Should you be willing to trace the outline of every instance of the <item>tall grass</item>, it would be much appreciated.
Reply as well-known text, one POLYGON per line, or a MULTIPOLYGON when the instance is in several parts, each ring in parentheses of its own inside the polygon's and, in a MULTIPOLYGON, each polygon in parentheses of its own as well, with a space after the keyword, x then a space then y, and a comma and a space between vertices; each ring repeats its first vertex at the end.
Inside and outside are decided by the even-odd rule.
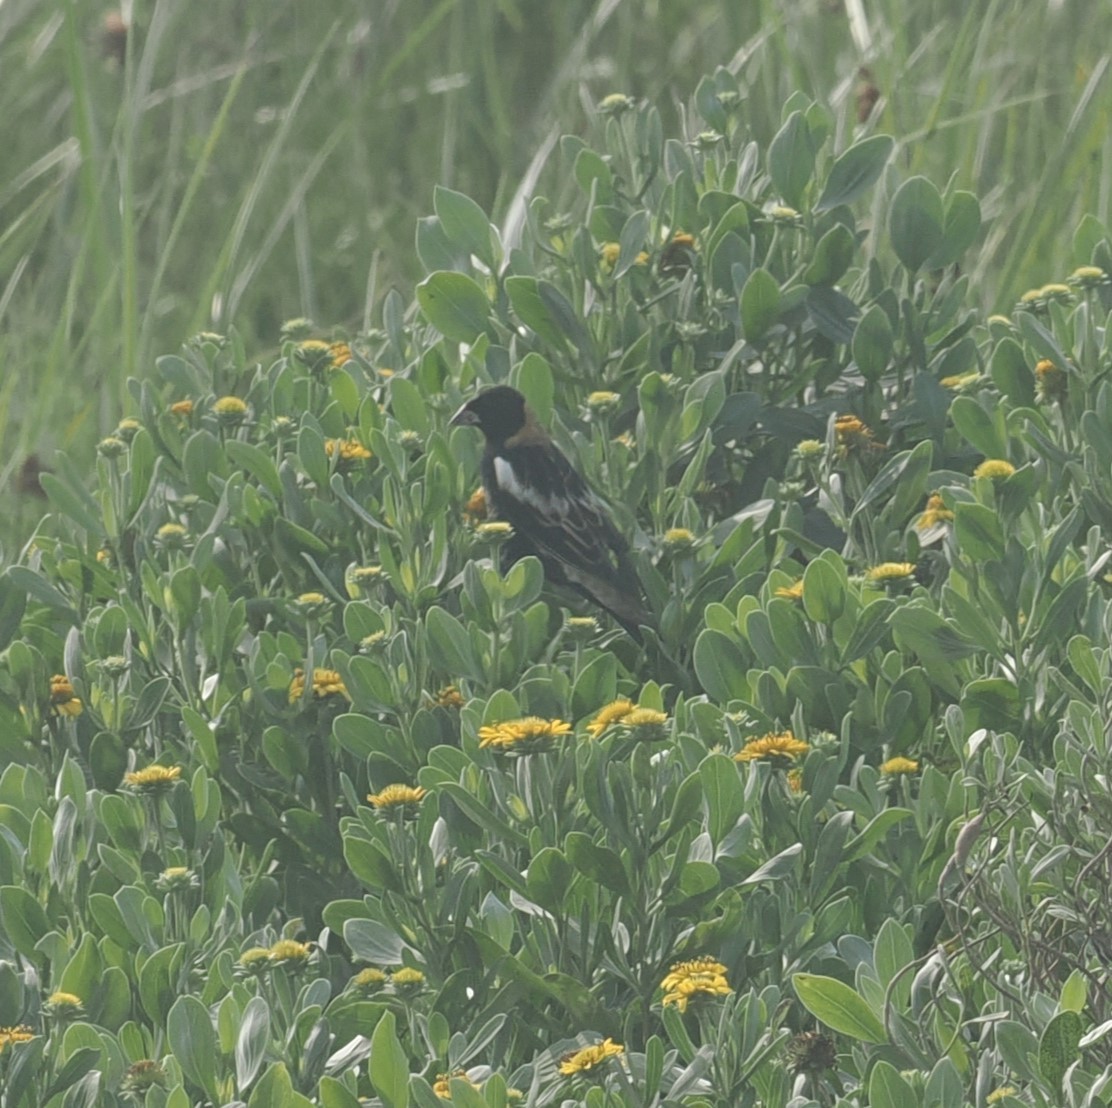
MULTIPOLYGON (((126 379, 147 374, 154 358, 197 330, 237 327, 252 346, 274 341, 281 321, 301 314, 355 329, 375 317, 374 298, 417 273, 412 243, 415 219, 429 210, 433 185, 447 183, 504 216, 535 153, 550 134, 582 127, 590 104, 613 89, 651 98, 675 117, 702 74, 721 64, 738 72, 748 90, 746 120, 755 138, 767 140, 779 124, 782 104, 795 90, 830 105, 838 143, 857 129, 858 70, 867 65, 880 97, 866 125, 901 140, 900 171, 925 173, 979 193, 990 223, 976 278, 987 309, 1005 309, 1025 287, 1059 277, 1077 263, 1071 232, 1084 211, 1107 221, 1111 200, 1106 144, 1112 101, 1105 44, 1112 40, 1112 10, 1103 5, 997 0, 973 7, 954 0, 802 0, 757 0, 742 5, 695 0, 567 0, 560 4, 473 0, 306 5, 292 0, 256 0, 198 7, 159 0, 135 6, 133 27, 118 61, 109 57, 100 11, 72 0, 9 0, 0 7, 0 66, 5 74, 0 205, 0 507, 8 521, 1 556, 8 558, 40 502, 10 491, 26 455, 73 447, 86 454, 127 406, 126 379)), ((555 196, 569 167, 538 158, 539 188, 555 196)))

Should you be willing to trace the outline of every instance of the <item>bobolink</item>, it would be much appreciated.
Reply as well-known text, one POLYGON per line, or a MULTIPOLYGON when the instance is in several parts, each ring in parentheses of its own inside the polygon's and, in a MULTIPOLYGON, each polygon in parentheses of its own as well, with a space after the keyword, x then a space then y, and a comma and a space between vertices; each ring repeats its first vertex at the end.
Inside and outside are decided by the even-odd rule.
POLYGON ((503 568, 528 555, 538 556, 551 583, 570 586, 614 616, 632 637, 641 642, 640 627, 653 625, 639 595, 637 575, 628 557, 628 545, 611 521, 605 507, 536 420, 520 392, 506 385, 488 388, 459 409, 450 424, 476 426, 484 433, 486 445, 481 465, 481 479, 493 517, 511 524, 514 534, 502 549, 503 568))

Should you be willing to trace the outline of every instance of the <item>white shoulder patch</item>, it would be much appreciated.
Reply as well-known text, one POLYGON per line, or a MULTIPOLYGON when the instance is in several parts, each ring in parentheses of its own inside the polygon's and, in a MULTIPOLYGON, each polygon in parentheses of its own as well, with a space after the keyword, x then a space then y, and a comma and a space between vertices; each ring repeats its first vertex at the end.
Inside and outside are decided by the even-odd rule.
POLYGON ((560 502, 540 494, 534 489, 520 481, 515 473, 511 463, 503 457, 495 457, 493 463, 495 478, 500 489, 520 502, 543 514, 551 516, 560 502))

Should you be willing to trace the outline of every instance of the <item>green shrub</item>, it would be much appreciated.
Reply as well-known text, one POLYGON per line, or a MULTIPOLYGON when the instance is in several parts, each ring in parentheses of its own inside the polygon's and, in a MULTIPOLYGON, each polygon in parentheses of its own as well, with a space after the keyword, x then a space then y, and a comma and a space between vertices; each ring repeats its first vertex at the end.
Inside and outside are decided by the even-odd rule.
POLYGON ((354 1104, 597 1105, 977 1104, 1012 1084, 1033 1104, 1094 1103, 1108 1077, 1105 915, 1109 667, 1105 569, 1112 509, 1107 337, 1109 241, 1094 220, 1081 228, 1073 284, 1042 288, 1007 319, 979 320, 959 264, 981 233, 977 199, 892 168, 893 140, 868 135, 834 152, 825 111, 794 100, 767 151, 748 139, 739 87, 722 70, 698 86, 693 133, 667 140, 655 110, 610 97, 590 141, 566 137, 560 149, 580 196, 565 212, 534 196, 508 242, 469 198, 443 188, 416 238, 426 276, 413 307, 388 293, 377 331, 326 341, 295 320, 270 364, 255 363, 235 336, 200 335, 132 388, 136 414, 99 445, 93 482, 70 460, 42 479, 53 508, 19 564, 0 574, 0 976, 6 1104, 354 1104), (466 520, 480 445, 447 417, 479 384, 515 383, 629 532, 661 632, 644 651, 602 619, 570 621, 534 558, 499 573, 492 544, 466 520))

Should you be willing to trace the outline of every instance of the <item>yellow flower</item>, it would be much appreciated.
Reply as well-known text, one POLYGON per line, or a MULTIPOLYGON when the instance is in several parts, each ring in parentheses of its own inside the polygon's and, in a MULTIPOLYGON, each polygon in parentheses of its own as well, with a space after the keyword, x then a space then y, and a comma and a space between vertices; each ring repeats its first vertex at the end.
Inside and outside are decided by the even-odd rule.
POLYGON ((1108 275, 1102 268, 1092 265, 1084 265, 1076 269, 1067 280, 1069 284, 1084 288, 1090 288, 1110 283, 1108 275))
POLYGON ((1041 297, 1047 300, 1056 300, 1062 302, 1069 302, 1072 298, 1072 291, 1068 284, 1058 282, 1045 285, 1039 290, 1041 297))
POLYGON ((865 571, 865 578, 870 582, 888 582, 901 581, 914 575, 916 568, 914 563, 884 562, 865 571))
POLYGON ((399 784, 394 784, 384 787, 380 792, 368 795, 367 799, 374 808, 378 810, 396 809, 410 807, 417 807, 428 793, 423 787, 415 787, 399 784))
POLYGON ((83 714, 83 701, 75 695, 71 681, 64 675, 53 675, 50 680, 50 701, 53 713, 73 718, 83 714))
POLYGON ((919 769, 919 763, 914 760, 900 756, 895 756, 882 763, 879 769, 881 774, 890 776, 916 773, 919 769))
POLYGON ((140 422, 133 418, 125 418, 119 422, 116 430, 115 435, 126 442, 130 442, 141 427, 140 422))
POLYGON ((503 752, 529 754, 551 749, 553 741, 570 733, 571 725, 559 719, 551 720, 530 716, 482 727, 479 731, 479 747, 490 747, 503 752))
POLYGON ((194 403, 192 399, 184 399, 171 404, 169 409, 172 414, 179 417, 188 418, 193 414, 194 408, 194 403))
POLYGON ((774 590, 774 596, 780 598, 791 600, 802 600, 803 596, 803 584, 802 577, 789 586, 781 586, 774 590))
POLYGON ((25 1043, 35 1038, 35 1033, 27 1025, 10 1026, 0 1027, 0 1055, 10 1045, 25 1043))
POLYGON ((768 213, 771 218, 776 222, 792 225, 802 225, 802 217, 798 211, 788 206, 782 205, 771 207, 768 213))
POLYGON ((611 93, 604 97, 599 104, 597 109, 601 114, 614 115, 619 115, 633 108, 635 103, 631 97, 621 93, 611 93))
POLYGON ((959 375, 951 375, 943 378, 938 382, 942 387, 957 391, 962 389, 974 383, 979 380, 981 375, 979 371, 975 370, 959 375))
POLYGON ((475 529, 476 536, 490 542, 498 543, 506 541, 513 537, 514 532, 511 524, 504 521, 493 520, 479 523, 475 529))
POLYGON ((847 414, 835 418, 835 436, 839 455, 844 457, 851 452, 884 449, 883 445, 875 441, 872 431, 856 416, 847 414))
POLYGON ((382 970, 372 967, 367 967, 357 973, 349 983, 351 988, 367 993, 374 993, 380 991, 385 985, 387 981, 387 976, 382 970))
POLYGON ((658 728, 668 721, 667 713, 654 709, 638 707, 630 711, 619 721, 622 727, 639 729, 658 728))
POLYGON ((452 1096, 450 1089, 450 1081, 454 1079, 466 1082, 469 1087, 476 1090, 480 1087, 471 1080, 464 1069, 458 1069, 449 1073, 439 1074, 433 1088, 434 1093, 441 1099, 451 1100, 452 1096))
POLYGON ((953 521, 954 513, 946 508, 942 497, 937 493, 930 493, 926 507, 916 524, 917 530, 926 530, 938 524, 953 521))
POLYGON ((677 552, 690 549, 695 543, 695 536, 689 529, 676 527, 668 529, 663 536, 663 544, 666 549, 677 552))
MULTIPOLYGON (((321 668, 315 668, 313 672, 313 695, 318 698, 322 698, 338 695, 350 700, 350 697, 339 672, 321 668)), ((305 694, 305 679, 303 669, 297 668, 289 688, 289 703, 294 704, 305 694)))
POLYGON ((825 445, 821 440, 815 439, 806 439, 796 443, 795 452, 800 459, 804 461, 809 461, 818 459, 825 453, 825 445))
POLYGON ((985 1097, 986 1104, 993 1104, 1016 1094, 1017 1090, 1011 1086, 1004 1086, 994 1090, 985 1097))
POLYGON ((115 436, 108 436, 99 442, 97 448, 98 453, 102 456, 109 459, 115 459, 127 452, 127 444, 121 439, 115 436))
POLYGON ((272 964, 297 966, 306 963, 311 955, 311 944, 290 939, 282 939, 274 943, 268 950, 268 956, 272 964))
POLYGON ((269 948, 261 947, 253 947, 243 952, 238 960, 238 964, 247 972, 262 973, 269 969, 271 965, 271 953, 269 948))
POLYGON ((330 458, 337 456, 338 468, 344 468, 350 466, 356 462, 372 458, 372 452, 355 439, 337 439, 331 438, 325 440, 324 446, 325 454, 330 458))
POLYGON ((61 1020, 79 1018, 84 1012, 82 999, 73 993, 61 991, 56 991, 49 996, 44 1004, 44 1011, 49 1015, 61 1020))
POLYGON ((749 762, 766 759, 777 765, 789 760, 793 762, 800 756, 806 754, 810 747, 808 743, 796 738, 790 729, 779 733, 769 733, 759 738, 748 741, 741 751, 734 755, 734 760, 741 762, 749 762))
POLYGON ((464 506, 463 513, 465 519, 477 523, 487 520, 489 513, 485 490, 480 486, 471 495, 464 506))
POLYGON ((792 793, 797 794, 802 794, 804 790, 802 769, 796 768, 788 771, 785 778, 792 793))
POLYGON ((311 591, 299 595, 295 602, 298 609, 305 615, 311 617, 318 617, 324 615, 330 608, 330 602, 321 592, 311 591))
POLYGON ((565 1076, 571 1076, 587 1072, 611 1059, 624 1054, 624 1046, 615 1043, 608 1038, 599 1043, 567 1054, 560 1061, 559 1072, 565 1076))
POLYGON ((308 339, 299 343, 296 348, 296 355, 299 361, 313 369, 322 367, 326 361, 331 361, 332 353, 330 343, 319 339, 308 339))
POLYGON ((157 544, 161 547, 168 550, 179 550, 184 547, 187 531, 183 525, 173 522, 168 522, 157 529, 154 537, 157 544))
POLYGON ((141 770, 125 773, 124 786, 135 792, 145 795, 158 795, 167 791, 180 779, 183 767, 154 764, 141 770))
POLYGON ((595 617, 587 616, 569 616, 566 621, 565 626, 570 636, 577 641, 585 641, 591 638, 599 632, 599 622, 595 617))
POLYGON ((1035 374, 1038 399, 1043 402, 1050 402, 1063 399, 1068 391, 1068 375, 1050 359, 1042 359, 1035 365, 1035 374))
POLYGON ((352 349, 348 343, 340 341, 329 343, 329 350, 331 357, 331 364, 333 368, 340 368, 353 359, 352 349))
POLYGON ((396 991, 404 995, 412 995, 421 990, 425 983, 425 975, 421 971, 411 967, 402 967, 390 975, 390 983, 396 991))
POLYGON ((620 253, 620 244, 617 242, 608 242, 603 244, 600 250, 600 254, 603 262, 608 268, 613 268, 617 261, 620 253))
POLYGON ((976 467, 972 476, 989 478, 993 480, 1008 478, 1016 472, 1016 467, 1011 463, 1002 459, 988 459, 976 467))
POLYGON ((726 996, 732 991, 726 977, 726 966, 712 959, 705 957, 674 964, 660 984, 664 994, 662 1001, 663 1006, 675 1005, 681 1012, 686 1012, 688 1003, 693 999, 702 999, 708 996, 726 996))
POLYGON ((592 737, 596 737, 612 725, 621 721, 633 711, 635 706, 628 698, 620 698, 601 708, 591 722, 586 727, 592 737))
POLYGON ((617 408, 622 400, 620 394, 610 391, 600 390, 591 392, 588 396, 586 401, 588 409, 596 415, 603 415, 608 414, 617 408))
POLYGON ((311 334, 314 328, 313 322, 305 317, 297 317, 286 321, 281 325, 280 332, 282 339, 288 341, 304 340, 311 334))
POLYGON ((137 1096, 141 1099, 150 1088, 155 1087, 164 1088, 167 1080, 167 1074, 161 1063, 155 1060, 145 1059, 133 1063, 127 1070, 121 1082, 121 1092, 133 1096, 137 1096))
POLYGON ((229 395, 217 399, 213 404, 213 410, 218 419, 223 423, 230 425, 236 425, 242 422, 246 417, 248 409, 245 401, 238 397, 229 395))
POLYGON ((190 868, 183 866, 174 866, 165 868, 155 881, 156 886, 160 891, 170 893, 184 892, 199 887, 200 882, 197 876, 190 868))
POLYGON ((457 686, 452 683, 441 688, 437 693, 434 699, 436 706, 448 709, 453 709, 457 710, 463 707, 465 701, 457 686))

